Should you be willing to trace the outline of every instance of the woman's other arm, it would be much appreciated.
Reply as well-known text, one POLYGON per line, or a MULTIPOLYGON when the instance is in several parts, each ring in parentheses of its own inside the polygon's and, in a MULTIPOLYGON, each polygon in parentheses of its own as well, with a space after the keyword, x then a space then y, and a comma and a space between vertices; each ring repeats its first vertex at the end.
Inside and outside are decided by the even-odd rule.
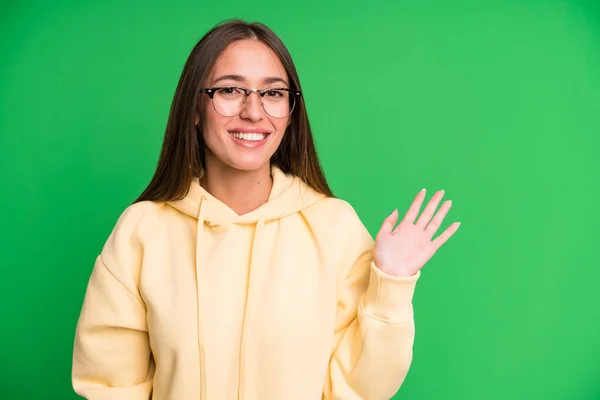
POLYGON ((90 400, 149 400, 152 390, 152 381, 154 366, 150 349, 145 304, 138 290, 141 261, 141 244, 136 233, 136 226, 144 211, 144 206, 133 206, 122 215, 95 264, 89 280, 75 334, 72 371, 72 384, 75 392, 84 398, 90 400))

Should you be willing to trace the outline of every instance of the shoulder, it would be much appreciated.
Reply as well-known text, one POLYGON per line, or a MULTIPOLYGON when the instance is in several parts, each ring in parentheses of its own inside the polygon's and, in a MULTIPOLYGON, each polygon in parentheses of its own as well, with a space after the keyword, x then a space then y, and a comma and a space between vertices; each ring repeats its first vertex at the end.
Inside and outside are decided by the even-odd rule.
POLYGON ((344 225, 352 225, 363 226, 362 222, 355 208, 347 201, 341 198, 325 197, 320 200, 306 210, 307 216, 317 217, 324 221, 331 223, 336 223, 344 225))
POLYGON ((344 199, 331 197, 324 197, 307 209, 305 213, 308 215, 312 215, 327 216, 327 219, 352 220, 360 219, 356 211, 352 205, 344 199))
POLYGON ((368 276, 368 267, 372 259, 375 241, 359 216, 354 206, 344 199, 327 197, 310 206, 305 213, 305 218, 316 241, 322 250, 324 255, 335 267, 338 285, 342 283, 355 267, 362 277, 368 276))
POLYGON ((373 244, 373 239, 354 207, 347 201, 341 198, 325 197, 310 207, 304 212, 305 216, 309 223, 315 231, 321 231, 327 236, 331 235, 347 246, 369 247, 373 244))
POLYGON ((118 217, 116 222, 115 229, 121 230, 122 229, 134 229, 144 218, 157 212, 163 207, 163 203, 159 203, 150 201, 143 201, 141 202, 135 203, 125 208, 118 217))
POLYGON ((142 249, 142 237, 143 233, 148 231, 148 222, 154 220, 156 215, 159 214, 164 207, 163 203, 144 201, 127 206, 119 215, 102 249, 101 254, 102 261, 109 267, 116 268, 124 264, 135 264, 137 260, 141 259, 142 249))
POLYGON ((164 203, 161 203, 149 201, 143 201, 132 204, 124 209, 117 218, 111 233, 111 237, 130 237, 138 235, 145 230, 147 224, 163 211, 164 207, 164 203))

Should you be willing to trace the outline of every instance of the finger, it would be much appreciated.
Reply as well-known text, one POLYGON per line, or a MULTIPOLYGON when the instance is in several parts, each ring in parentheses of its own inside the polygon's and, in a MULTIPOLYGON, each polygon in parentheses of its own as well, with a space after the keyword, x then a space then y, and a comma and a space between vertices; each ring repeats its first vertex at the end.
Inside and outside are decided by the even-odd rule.
POLYGON ((432 217, 441 200, 444 195, 444 190, 440 190, 432 197, 428 204, 419 218, 416 223, 416 226, 420 227, 421 229, 425 229, 432 217))
POLYGON ((445 230, 445 231, 432 242, 436 251, 445 243, 446 243, 449 238, 457 231, 461 223, 460 222, 456 222, 452 224, 445 230))
POLYGON ((422 204, 426 195, 426 189, 422 189, 416 196, 413 202, 409 208, 402 221, 413 224, 420 211, 422 204))
POLYGON ((394 227, 398 220, 398 210, 396 209, 386 218, 385 218, 380 229, 378 233, 378 235, 391 233, 394 227))
POLYGON ((427 226, 425 230, 426 233, 430 239, 435 235, 442 223, 452 205, 452 201, 447 199, 442 205, 431 221, 427 226))

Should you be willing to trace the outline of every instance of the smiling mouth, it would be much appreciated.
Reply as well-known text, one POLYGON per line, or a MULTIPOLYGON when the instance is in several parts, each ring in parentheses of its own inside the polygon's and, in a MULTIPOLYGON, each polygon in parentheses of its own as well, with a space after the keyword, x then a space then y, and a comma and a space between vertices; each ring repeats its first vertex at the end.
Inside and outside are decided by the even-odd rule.
POLYGON ((251 133, 233 132, 229 132, 229 134, 233 137, 237 139, 242 140, 253 142, 258 142, 263 140, 269 135, 266 133, 251 133))

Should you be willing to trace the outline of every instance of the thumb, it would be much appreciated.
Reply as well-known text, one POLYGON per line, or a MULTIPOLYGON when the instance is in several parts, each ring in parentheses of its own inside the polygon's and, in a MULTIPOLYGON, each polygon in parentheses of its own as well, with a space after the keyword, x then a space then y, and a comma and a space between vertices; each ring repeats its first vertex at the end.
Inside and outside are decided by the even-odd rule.
POLYGON ((378 231, 378 235, 384 234, 388 234, 392 233, 393 229, 396 224, 398 220, 398 211, 396 208, 383 222, 379 232, 378 231))

